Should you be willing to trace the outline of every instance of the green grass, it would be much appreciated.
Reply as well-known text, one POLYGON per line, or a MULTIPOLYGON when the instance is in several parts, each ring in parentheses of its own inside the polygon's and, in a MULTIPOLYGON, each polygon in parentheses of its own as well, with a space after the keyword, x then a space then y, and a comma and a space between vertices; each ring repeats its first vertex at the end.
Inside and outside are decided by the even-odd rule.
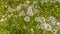
MULTIPOLYGON (((20 4, 26 4, 24 2, 27 0, 18 0, 20 1, 12 0, 0 0, 0 20, 2 19, 3 18, 3 19, 7 18, 7 20, 6 21, 2 21, 3 22, 0 21, 0 30, 0 34, 44 34, 44 30, 40 29, 35 28, 37 27, 35 26, 40 25, 42 24, 36 22, 34 19, 35 17, 39 15, 39 16, 43 16, 43 17, 47 18, 51 16, 57 17, 56 18, 56 20, 60 22, 60 2, 53 0, 48 1, 50 2, 44 2, 42 5, 42 2, 39 2, 43 0, 36 0, 36 2, 38 3, 34 4, 33 8, 34 6, 38 11, 37 12, 39 13, 37 13, 30 17, 31 16, 28 16, 32 19, 28 22, 25 22, 24 19, 25 16, 19 16, 19 12, 24 11, 25 11, 25 14, 26 12, 28 7, 32 5, 34 0, 29 0, 30 2, 27 7, 23 6, 22 6, 21 10, 17 11, 16 9, 16 7, 20 4), (8 10, 8 7, 12 7, 11 8, 16 10, 16 11, 12 10, 8 10), (23 25, 26 25, 27 29, 25 29, 24 30, 23 25), (8 15, 10 15, 13 14, 9 19, 8 15), (32 27, 34 31, 29 30, 31 29, 32 27), (53 2, 50 1, 55 1, 55 3, 53 2), (6 17, 2 17, 4 15, 6 17), (36 7, 37 5, 37 9, 36 7), (6 6, 7 6, 7 7, 6 8, 6 6), (40 7, 40 8, 39 9, 39 7, 40 7), (13 12, 10 12, 11 11, 13 12), (14 19, 15 19, 15 20, 14 21, 14 19)), ((52 32, 48 31, 47 30, 45 34, 52 34, 52 32)), ((58 34, 60 34, 60 30, 57 29, 59 28, 55 29, 58 30, 57 33, 58 34)), ((55 26, 51 26, 54 28, 55 26)), ((27 16, 28 15, 26 15, 26 16, 27 16)), ((56 27, 57 27, 58 26, 56 26, 56 27)))

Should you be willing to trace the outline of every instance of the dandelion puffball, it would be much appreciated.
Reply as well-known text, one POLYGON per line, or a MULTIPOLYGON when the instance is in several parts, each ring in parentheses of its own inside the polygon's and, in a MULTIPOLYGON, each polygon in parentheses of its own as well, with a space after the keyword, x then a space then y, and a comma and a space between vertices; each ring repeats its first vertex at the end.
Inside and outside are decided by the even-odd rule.
POLYGON ((30 21, 30 17, 29 16, 25 16, 24 19, 24 21, 29 22, 30 21))

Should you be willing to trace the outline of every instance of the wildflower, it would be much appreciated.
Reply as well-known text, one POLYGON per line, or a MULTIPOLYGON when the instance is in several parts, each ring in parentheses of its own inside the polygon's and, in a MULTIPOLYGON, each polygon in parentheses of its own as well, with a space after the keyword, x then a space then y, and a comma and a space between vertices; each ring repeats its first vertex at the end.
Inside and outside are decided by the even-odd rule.
POLYGON ((56 21, 55 17, 51 16, 48 18, 51 22, 56 21))
POLYGON ((29 16, 25 16, 24 19, 24 21, 29 22, 30 21, 30 17, 29 16))
POLYGON ((29 7, 27 10, 26 14, 30 16, 33 16, 34 14, 32 10, 32 7, 29 7))
POLYGON ((38 22, 40 21, 40 17, 35 17, 35 21, 38 22))
POLYGON ((44 17, 40 17, 40 21, 41 23, 45 23, 45 18, 44 17))
POLYGON ((57 32, 56 28, 55 30, 54 28, 52 31, 53 34, 56 34, 57 32))
POLYGON ((41 29, 49 31, 53 30, 52 29, 51 25, 45 23, 41 25, 41 29))
POLYGON ((37 17, 36 16, 35 21, 43 23, 45 23, 45 18, 43 17, 37 17))
POLYGON ((51 16, 47 19, 49 20, 51 25, 55 25, 56 24, 56 20, 55 17, 51 16))
POLYGON ((56 25, 56 23, 54 22, 50 22, 51 25, 56 25))

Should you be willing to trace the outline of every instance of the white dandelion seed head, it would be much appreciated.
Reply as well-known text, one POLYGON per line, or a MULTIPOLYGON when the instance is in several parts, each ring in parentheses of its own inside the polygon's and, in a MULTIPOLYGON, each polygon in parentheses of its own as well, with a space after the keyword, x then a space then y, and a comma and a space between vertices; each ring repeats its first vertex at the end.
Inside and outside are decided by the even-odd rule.
POLYGON ((51 22, 56 21, 55 17, 51 16, 48 18, 51 22))
POLYGON ((47 31, 51 31, 52 29, 51 25, 47 24, 45 27, 47 31))
POLYGON ((35 17, 35 21, 38 22, 40 21, 40 17, 35 17))
POLYGON ((54 28, 51 32, 54 34, 58 33, 57 32, 56 28, 55 30, 54 28))
POLYGON ((24 21, 29 22, 30 21, 30 17, 29 16, 25 16, 24 19, 24 21))
POLYGON ((50 31, 52 30, 52 26, 48 24, 45 23, 41 25, 41 29, 45 30, 50 31))
POLYGON ((44 17, 40 17, 40 21, 41 23, 45 23, 45 18, 44 17))
POLYGON ((50 24, 54 26, 55 24, 56 26, 56 22, 51 22, 50 24))
POLYGON ((34 14, 31 7, 30 6, 27 10, 26 14, 29 16, 33 16, 34 14))
POLYGON ((35 18, 36 23, 37 22, 45 23, 45 18, 43 17, 39 17, 41 16, 35 18))

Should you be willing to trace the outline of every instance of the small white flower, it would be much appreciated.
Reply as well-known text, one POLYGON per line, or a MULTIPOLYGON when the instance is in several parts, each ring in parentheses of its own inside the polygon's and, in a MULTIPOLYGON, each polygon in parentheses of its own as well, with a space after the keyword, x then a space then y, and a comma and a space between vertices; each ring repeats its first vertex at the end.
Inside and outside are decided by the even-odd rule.
POLYGON ((54 26, 56 23, 57 22, 50 22, 50 24, 54 26))
POLYGON ((46 23, 46 27, 45 25, 46 30, 51 31, 52 29, 51 25, 47 24, 46 23))
POLYGON ((29 7, 27 10, 26 14, 30 16, 33 16, 34 14, 32 10, 32 7, 29 7))
POLYGON ((21 8, 21 6, 17 6, 16 9, 17 10, 19 11, 21 8))
POLYGON ((55 17, 51 16, 48 18, 51 22, 56 21, 55 17))
POLYGON ((54 25, 56 24, 56 20, 55 17, 51 16, 47 19, 52 23, 49 24, 54 25))
POLYGON ((39 17, 41 16, 37 17, 36 16, 35 21, 39 22, 44 23, 45 23, 45 18, 43 17, 39 17))
POLYGON ((29 22, 30 21, 30 17, 29 16, 25 16, 24 19, 24 21, 29 22))
POLYGON ((45 18, 44 17, 40 17, 40 21, 41 23, 45 23, 45 18))
POLYGON ((35 17, 35 21, 38 22, 40 21, 40 17, 35 17))
POLYGON ((50 31, 52 30, 52 26, 48 24, 45 23, 41 25, 41 29, 45 30, 50 31))
POLYGON ((55 30, 54 28, 52 31, 53 34, 56 34, 57 32, 56 28, 55 30))

